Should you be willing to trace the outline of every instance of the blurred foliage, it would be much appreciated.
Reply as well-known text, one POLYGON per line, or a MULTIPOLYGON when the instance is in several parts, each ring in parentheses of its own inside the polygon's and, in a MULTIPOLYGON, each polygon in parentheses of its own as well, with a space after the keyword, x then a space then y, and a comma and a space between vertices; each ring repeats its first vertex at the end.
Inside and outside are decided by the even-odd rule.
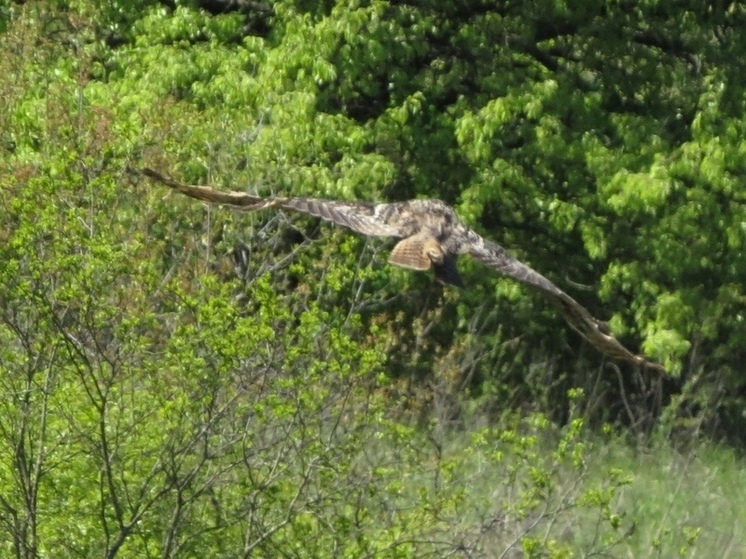
MULTIPOLYGON (((3 194, 0 215, 0 512, 3 552, 29 558, 59 552, 69 556, 225 556, 340 555, 480 554, 492 544, 533 556, 566 557, 575 547, 560 535, 526 529, 547 522, 556 476, 583 473, 578 426, 610 424, 670 436, 703 434, 743 442, 746 344, 746 191, 745 7, 739 3, 501 2, 285 2, 31 0, 0 5, 0 182, 3 194), (465 220, 556 282, 604 320, 625 343, 664 363, 672 375, 664 380, 606 360, 571 331, 541 297, 468 261, 460 263, 469 288, 459 293, 384 263, 389 246, 290 215, 243 215, 188 202, 144 182, 135 171, 148 164, 188 180, 255 192, 372 200, 438 197, 454 205, 465 220), (469 477, 448 477, 473 458, 476 462, 506 444, 509 499, 488 503, 456 530, 465 513, 469 477), (514 431, 518 409, 533 430, 552 433, 549 418, 566 428, 550 465, 514 431), (444 454, 438 429, 464 429, 475 418, 495 422, 462 453, 444 454)), ((577 506, 596 515, 599 537, 582 544, 586 553, 610 552, 625 538, 613 498, 626 481, 616 474, 591 487, 575 486, 555 513, 577 506)), ((685 531, 687 546, 696 543, 697 531, 685 531)))

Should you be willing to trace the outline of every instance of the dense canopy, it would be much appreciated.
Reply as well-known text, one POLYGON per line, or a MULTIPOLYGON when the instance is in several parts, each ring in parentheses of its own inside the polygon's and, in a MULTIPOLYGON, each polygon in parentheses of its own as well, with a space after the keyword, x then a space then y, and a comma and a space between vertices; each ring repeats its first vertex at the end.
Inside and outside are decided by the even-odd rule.
MULTIPOLYGON (((0 4, 0 522, 0 553, 18 556, 328 556, 445 556, 446 552, 488 557, 488 549, 530 548, 524 529, 550 491, 539 466, 531 460, 531 438, 506 418, 541 416, 563 433, 553 460, 584 468, 575 424, 650 433, 707 435, 743 444, 746 385, 746 6, 739 2, 633 2, 612 0, 450 1, 13 0, 0 4), (445 289, 428 276, 382 267, 392 243, 346 235, 311 218, 279 213, 246 215, 170 196, 134 172, 144 167, 168 170, 185 181, 255 194, 389 202, 420 198, 441 198, 480 234, 501 244, 605 322, 624 346, 665 366, 667 375, 607 359, 571 330, 545 299, 520 284, 465 261, 459 270, 470 290, 445 289), (522 499, 465 506, 467 472, 503 471, 505 482, 534 489, 522 499), (462 455, 449 457, 438 433, 483 425, 496 426, 462 455), (492 471, 474 458, 477 447, 488 453, 492 471), (514 449, 515 463, 499 462, 514 449)), ((603 488, 561 510, 593 506, 611 533, 619 527, 603 488)), ((546 537, 542 550, 561 558, 562 541, 546 537)), ((602 536, 589 539, 583 553, 598 552, 602 536)))

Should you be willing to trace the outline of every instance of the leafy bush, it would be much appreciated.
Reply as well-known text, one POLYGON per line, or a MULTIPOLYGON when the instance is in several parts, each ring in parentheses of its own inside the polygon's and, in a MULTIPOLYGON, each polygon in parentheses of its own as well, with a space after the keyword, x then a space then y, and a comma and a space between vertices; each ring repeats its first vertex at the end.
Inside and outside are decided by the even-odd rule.
POLYGON ((0 8, 0 174, 3 192, 0 231, 0 550, 14 556, 467 556, 500 557, 643 556, 742 551, 745 545, 732 530, 716 530, 743 516, 730 497, 742 485, 737 458, 701 464, 686 454, 655 458, 651 473, 681 468, 676 487, 655 484, 646 470, 645 447, 596 438, 604 422, 692 442, 691 435, 742 436, 744 201, 738 186, 743 171, 742 18, 740 7, 692 9, 681 16, 653 3, 631 12, 617 5, 593 4, 571 13, 558 3, 498 6, 276 3, 252 16, 244 10, 212 15, 189 2, 24 2, 0 8), (367 199, 431 196, 456 204, 463 217, 578 294, 598 314, 617 308, 609 323, 617 333, 667 364, 676 381, 657 379, 601 361, 542 302, 508 280, 481 275, 471 263, 462 263, 470 288, 460 294, 433 286, 430 278, 384 266, 386 246, 280 215, 248 217, 192 204, 150 186, 135 172, 143 165, 166 168, 190 181, 253 191, 367 199), (680 487, 702 472, 709 481, 706 507, 680 487))

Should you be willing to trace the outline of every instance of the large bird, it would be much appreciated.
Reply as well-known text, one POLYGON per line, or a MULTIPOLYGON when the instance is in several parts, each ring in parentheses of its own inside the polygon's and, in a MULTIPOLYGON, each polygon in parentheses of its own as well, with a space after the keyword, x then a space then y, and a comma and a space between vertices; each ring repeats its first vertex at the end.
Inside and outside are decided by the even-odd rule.
POLYGON ((380 204, 337 201, 300 197, 259 197, 241 192, 216 190, 208 186, 188 185, 165 176, 149 168, 144 168, 142 174, 190 197, 210 203, 232 206, 246 212, 270 208, 289 209, 308 214, 341 225, 368 236, 395 237, 401 239, 394 247, 388 260, 391 264, 419 271, 433 269, 435 276, 440 282, 460 287, 464 286, 456 266, 457 256, 467 254, 488 266, 539 291, 557 307, 570 326, 601 352, 613 358, 665 373, 665 369, 660 365, 631 352, 610 334, 604 323, 596 319, 580 304, 545 277, 513 257, 500 245, 484 238, 461 221, 451 207, 439 200, 415 200, 380 204))

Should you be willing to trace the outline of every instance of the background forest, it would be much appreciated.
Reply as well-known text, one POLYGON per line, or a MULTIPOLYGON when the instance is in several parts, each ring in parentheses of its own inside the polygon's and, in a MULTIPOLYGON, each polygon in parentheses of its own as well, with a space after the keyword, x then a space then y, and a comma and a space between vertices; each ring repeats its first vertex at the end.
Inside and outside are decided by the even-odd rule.
POLYGON ((587 0, 474 1, 14 0, 0 4, 0 511, 0 555, 11 557, 746 557, 746 470, 742 456, 746 437, 746 7, 742 2, 587 0), (391 242, 367 239, 312 219, 284 213, 243 214, 181 198, 137 173, 146 165, 188 182, 257 193, 378 201, 424 197, 445 199, 474 228, 541 272, 609 324, 624 345, 665 365, 667 376, 611 361, 584 342, 540 295, 465 258, 459 263, 467 289, 444 288, 430 277, 386 265, 391 242))

